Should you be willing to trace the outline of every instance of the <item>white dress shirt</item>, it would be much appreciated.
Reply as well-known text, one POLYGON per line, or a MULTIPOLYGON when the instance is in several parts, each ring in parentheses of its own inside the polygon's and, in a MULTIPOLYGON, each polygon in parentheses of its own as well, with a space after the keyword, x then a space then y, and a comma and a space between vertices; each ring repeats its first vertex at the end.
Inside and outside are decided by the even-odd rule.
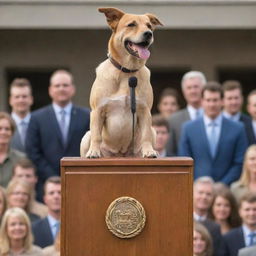
POLYGON ((200 108, 197 109, 190 105, 189 106, 188 104, 187 109, 189 113, 190 118, 191 120, 195 120, 197 117, 197 111, 199 111, 199 117, 203 116, 203 110, 204 109, 200 108))
POLYGON ((223 116, 230 120, 236 121, 240 121, 241 113, 239 112, 234 115, 232 115, 229 113, 225 111, 223 111, 223 116))
POLYGON ((60 221, 54 218, 50 215, 47 216, 50 227, 53 237, 54 238, 56 237, 57 233, 59 230, 58 225, 59 227, 58 223, 59 225, 60 221))
MULTIPOLYGON (((256 232, 256 230, 253 231, 249 229, 246 225, 244 225, 242 226, 244 237, 244 239, 246 247, 249 246, 250 246, 250 239, 249 235, 253 232, 256 232)), ((254 245, 256 242, 256 237, 254 237, 254 245)))
POLYGON ((217 142, 216 144, 218 145, 218 143, 220 135, 222 123, 222 114, 220 114, 213 120, 209 118, 209 117, 205 115, 203 116, 204 122, 205 127, 208 140, 209 141, 210 141, 211 131, 212 128, 211 123, 214 122, 215 124, 216 143, 217 142))
POLYGON ((18 130, 18 131, 20 135, 22 131, 22 127, 21 123, 23 122, 28 126, 31 116, 31 113, 28 113, 23 119, 19 117, 16 113, 12 112, 11 115, 13 119, 14 120, 18 130))

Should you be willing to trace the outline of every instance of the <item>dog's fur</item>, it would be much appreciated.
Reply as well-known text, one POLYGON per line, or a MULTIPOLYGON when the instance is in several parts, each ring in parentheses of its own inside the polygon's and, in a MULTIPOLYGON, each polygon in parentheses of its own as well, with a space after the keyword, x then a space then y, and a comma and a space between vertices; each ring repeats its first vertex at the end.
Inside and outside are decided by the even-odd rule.
POLYGON ((151 116, 150 112, 153 101, 153 94, 150 82, 150 71, 145 66, 146 59, 150 56, 147 49, 153 42, 153 36, 152 32, 156 25, 162 25, 158 18, 152 14, 139 15, 127 14, 116 8, 99 8, 99 11, 105 14, 108 24, 113 31, 108 46, 109 55, 122 66, 128 69, 138 71, 131 73, 125 73, 115 67, 108 59, 101 63, 96 70, 96 79, 92 87, 90 98, 91 111, 91 118, 90 131, 86 133, 81 142, 80 152, 82 157, 92 158, 116 156, 130 156, 134 153, 137 156, 150 157, 156 157, 158 153, 153 149, 154 139, 154 132, 151 126, 151 116), (136 89, 136 119, 134 152, 132 152, 132 116, 130 108, 130 95, 128 81, 131 76, 136 76, 138 81, 136 89))

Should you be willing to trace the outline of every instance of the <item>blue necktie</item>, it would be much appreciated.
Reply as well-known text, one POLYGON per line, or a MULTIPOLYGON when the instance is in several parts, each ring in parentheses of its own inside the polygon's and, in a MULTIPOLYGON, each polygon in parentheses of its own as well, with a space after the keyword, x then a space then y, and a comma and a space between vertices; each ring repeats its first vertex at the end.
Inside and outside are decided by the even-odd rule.
POLYGON ((20 134, 21 141, 23 146, 25 145, 25 142, 27 130, 27 123, 24 121, 23 120, 20 124, 21 129, 20 130, 21 133, 20 134))
POLYGON ((256 233, 254 232, 252 232, 248 235, 249 239, 249 246, 251 246, 255 244, 255 241, 254 240, 256 236, 256 233))
POLYGON ((58 222, 60 221, 56 222, 54 226, 55 226, 55 233, 54 237, 55 239, 60 229, 60 222, 58 222))
POLYGON ((60 127, 62 135, 63 140, 63 144, 65 145, 67 141, 67 135, 68 131, 67 126, 66 116, 66 112, 63 108, 60 112, 60 117, 61 115, 60 122, 60 127))
POLYGON ((216 128, 217 124, 213 122, 212 122, 209 124, 211 128, 210 131, 209 141, 210 149, 212 157, 214 157, 216 153, 217 143, 217 139, 216 128))

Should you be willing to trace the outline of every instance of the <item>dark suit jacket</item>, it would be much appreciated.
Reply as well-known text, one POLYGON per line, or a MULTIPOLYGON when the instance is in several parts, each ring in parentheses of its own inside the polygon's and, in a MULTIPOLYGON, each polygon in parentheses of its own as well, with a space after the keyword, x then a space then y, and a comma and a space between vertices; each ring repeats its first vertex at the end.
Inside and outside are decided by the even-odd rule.
POLYGON ((37 168, 39 180, 37 187, 37 197, 41 202, 42 198, 42 189, 44 181, 49 177, 52 176, 60 175, 60 159, 65 156, 80 156, 80 142, 85 133, 89 130, 90 118, 90 113, 88 109, 82 108, 75 106, 72 107, 67 143, 66 146, 63 145, 61 131, 52 105, 48 105, 32 113, 26 137, 26 149, 28 157, 33 161, 37 168))
POLYGON ((245 243, 244 238, 242 227, 238 227, 240 228, 235 228, 231 230, 231 231, 224 235, 225 249, 225 255, 230 256, 237 256, 238 254, 239 249, 243 248, 245 247, 245 243))
POLYGON ((47 216, 46 218, 39 220, 33 223, 32 224, 32 230, 34 237, 34 244, 43 248, 47 246, 51 245, 54 243, 54 239, 52 234, 48 220, 47 216))
POLYGON ((244 125, 248 140, 249 145, 256 144, 256 138, 254 133, 252 124, 252 120, 249 116, 242 113, 240 117, 240 120, 244 125))
POLYGON ((45 181, 48 177, 60 174, 60 159, 65 156, 80 156, 80 142, 85 133, 89 130, 90 116, 89 110, 73 106, 72 110, 68 135, 68 141, 65 147, 62 142, 62 137, 58 122, 51 104, 32 113, 26 140, 26 148, 28 156, 35 164, 37 168, 39 177, 41 180, 45 181))
POLYGON ((178 145, 180 137, 182 125, 185 124, 183 123, 190 120, 189 112, 188 112, 187 108, 183 108, 185 109, 180 110, 173 114, 172 115, 168 122, 169 122, 170 132, 170 138, 166 148, 172 157, 173 156, 177 155, 178 151, 178 145))
POLYGON ((204 220, 206 221, 201 222, 207 229, 209 232, 212 238, 214 251, 214 256, 224 256, 224 244, 222 234, 221 236, 220 226, 213 221, 209 219, 204 220))
POLYGON ((16 130, 11 140, 11 148, 13 148, 22 152, 25 152, 25 145, 22 144, 19 132, 17 131, 19 130, 16 130))
POLYGON ((214 158, 211 156, 210 149, 203 118, 188 122, 184 124, 179 146, 179 156, 189 156, 193 158, 195 162, 194 165, 194 177, 195 179, 202 176, 211 176, 214 180, 229 184, 235 181, 240 177, 242 166, 244 153, 248 145, 244 127, 241 123, 231 121, 223 117, 221 131, 216 153, 214 158))

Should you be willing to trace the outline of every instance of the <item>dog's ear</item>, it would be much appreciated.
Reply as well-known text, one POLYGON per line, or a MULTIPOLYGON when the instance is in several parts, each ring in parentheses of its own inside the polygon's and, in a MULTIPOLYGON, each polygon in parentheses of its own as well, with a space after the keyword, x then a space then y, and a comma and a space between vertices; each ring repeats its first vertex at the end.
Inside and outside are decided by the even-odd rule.
POLYGON ((116 8, 99 8, 98 11, 104 13, 107 19, 107 21, 112 30, 115 30, 117 26, 119 21, 125 13, 116 8))
POLYGON ((155 15, 148 13, 144 14, 149 17, 147 18, 149 18, 151 23, 154 27, 158 25, 164 26, 163 25, 155 15))

